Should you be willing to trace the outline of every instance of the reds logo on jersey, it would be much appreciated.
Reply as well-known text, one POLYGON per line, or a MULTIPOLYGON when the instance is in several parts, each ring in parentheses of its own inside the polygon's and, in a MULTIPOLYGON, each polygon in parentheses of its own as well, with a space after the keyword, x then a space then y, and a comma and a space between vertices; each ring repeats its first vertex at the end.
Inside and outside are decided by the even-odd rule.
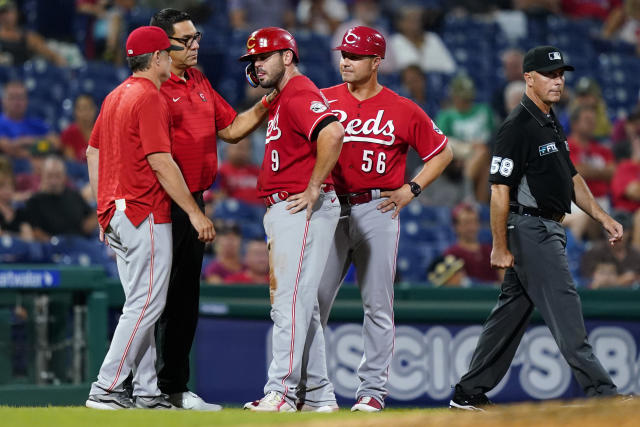
POLYGON ((323 112, 327 110, 329 108, 325 104, 319 101, 312 101, 310 106, 310 110, 313 112, 318 114, 323 112))
POLYGON ((265 144, 267 144, 273 140, 278 140, 281 136, 281 131, 278 126, 279 112, 280 107, 279 105, 273 119, 268 121, 265 144))
POLYGON ((397 137, 394 135, 395 128, 392 120, 388 120, 382 126, 385 110, 378 110, 376 117, 364 121, 358 118, 350 120, 345 126, 344 122, 348 119, 347 113, 341 110, 335 109, 331 111, 336 114, 339 120, 343 125, 345 129, 345 133, 344 142, 367 142, 385 145, 392 145, 397 137))

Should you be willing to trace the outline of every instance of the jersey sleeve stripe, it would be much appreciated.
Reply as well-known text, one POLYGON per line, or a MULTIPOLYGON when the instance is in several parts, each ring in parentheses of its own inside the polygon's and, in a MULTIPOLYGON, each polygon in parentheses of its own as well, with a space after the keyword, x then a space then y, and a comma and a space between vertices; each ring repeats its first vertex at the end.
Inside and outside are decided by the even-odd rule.
POLYGON ((432 157, 436 154, 439 153, 446 144, 448 140, 446 135, 440 145, 428 155, 422 158, 423 161, 427 161, 428 159, 432 157))
POLYGON ((327 112, 318 118, 313 124, 307 136, 307 138, 309 141, 311 137, 315 128, 321 120, 329 116, 334 114, 330 112, 327 112))

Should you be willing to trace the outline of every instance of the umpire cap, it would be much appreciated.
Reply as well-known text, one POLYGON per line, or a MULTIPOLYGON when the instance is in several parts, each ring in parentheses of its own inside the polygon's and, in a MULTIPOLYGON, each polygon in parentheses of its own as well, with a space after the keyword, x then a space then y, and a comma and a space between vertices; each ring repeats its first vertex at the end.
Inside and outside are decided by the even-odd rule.
POLYGON ((333 50, 343 51, 358 55, 369 56, 378 56, 381 58, 385 58, 386 45, 386 41, 380 32, 372 28, 364 26, 356 26, 347 30, 344 35, 340 46, 333 48, 333 50))
POLYGON ((293 36, 287 30, 277 27, 267 27, 254 31, 247 40, 246 46, 247 50, 246 54, 239 58, 240 61, 251 61, 254 55, 288 49, 293 52, 295 62, 298 62, 299 57, 297 44, 293 36))
POLYGON ((568 71, 574 71, 574 67, 564 62, 564 57, 558 48, 551 46, 539 46, 529 50, 524 56, 523 65, 523 72, 539 71, 540 72, 547 72, 562 68, 568 71))

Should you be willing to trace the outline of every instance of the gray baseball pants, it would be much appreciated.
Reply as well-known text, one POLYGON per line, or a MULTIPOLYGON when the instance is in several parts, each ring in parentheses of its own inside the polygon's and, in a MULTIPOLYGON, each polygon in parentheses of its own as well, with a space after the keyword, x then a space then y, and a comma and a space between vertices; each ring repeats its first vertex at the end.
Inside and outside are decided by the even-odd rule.
POLYGON ((495 387, 507 372, 528 324, 534 307, 538 309, 575 377, 587 396, 610 395, 617 394, 617 389, 610 376, 597 359, 588 341, 582 314, 581 303, 569 270, 565 249, 566 245, 566 234, 560 223, 542 218, 511 213, 508 218, 508 245, 515 259, 514 267, 506 271, 498 301, 485 323, 467 373, 462 377, 460 384, 465 392, 472 394, 488 391, 495 387))
MULTIPOLYGON (((356 392, 356 399, 367 396, 375 398, 383 404, 388 392, 386 388, 394 344, 393 291, 399 235, 399 218, 391 219, 393 211, 382 213, 377 207, 381 200, 375 199, 366 203, 350 206, 350 215, 341 217, 337 227, 329 256, 323 273, 318 295, 322 326, 326 327, 331 309, 344 278, 352 262, 356 270, 357 281, 363 302, 364 316, 362 333, 363 333, 364 352, 357 373, 361 383, 356 392)), ((320 368, 316 356, 320 349, 310 348, 307 371, 311 374, 320 368)))
POLYGON ((152 214, 137 227, 133 225, 123 211, 116 210, 105 235, 110 246, 117 256, 117 264, 119 275, 125 294, 125 302, 107 354, 100 369, 97 381, 92 384, 90 394, 102 394, 125 391, 122 384, 129 374, 133 371, 133 396, 157 396, 161 394, 158 386, 155 366, 156 358, 156 350, 154 332, 155 323, 161 315, 165 305, 172 259, 172 244, 171 223, 155 224, 152 214))
POLYGON ((298 400, 302 399, 310 406, 330 405, 336 402, 333 386, 329 381, 326 369, 324 338, 317 297, 323 269, 327 259, 340 212, 335 191, 320 192, 320 196, 314 207, 311 219, 306 221, 306 210, 293 214, 286 210, 287 201, 279 202, 269 207, 264 218, 264 226, 268 240, 270 264, 271 317, 273 321, 272 342, 272 360, 268 370, 268 380, 264 388, 264 394, 274 391, 281 392, 288 402, 295 407, 298 400), (312 345, 321 350, 317 355, 321 367, 315 376, 302 377, 303 353, 312 345))

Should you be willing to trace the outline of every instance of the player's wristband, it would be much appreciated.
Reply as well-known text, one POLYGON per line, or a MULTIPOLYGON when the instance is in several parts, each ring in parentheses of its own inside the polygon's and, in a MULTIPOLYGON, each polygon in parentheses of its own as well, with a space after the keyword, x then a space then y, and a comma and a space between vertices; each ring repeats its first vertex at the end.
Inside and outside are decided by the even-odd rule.
POLYGON ((270 104, 267 100, 267 95, 264 95, 261 100, 261 104, 267 109, 269 109, 270 104))

